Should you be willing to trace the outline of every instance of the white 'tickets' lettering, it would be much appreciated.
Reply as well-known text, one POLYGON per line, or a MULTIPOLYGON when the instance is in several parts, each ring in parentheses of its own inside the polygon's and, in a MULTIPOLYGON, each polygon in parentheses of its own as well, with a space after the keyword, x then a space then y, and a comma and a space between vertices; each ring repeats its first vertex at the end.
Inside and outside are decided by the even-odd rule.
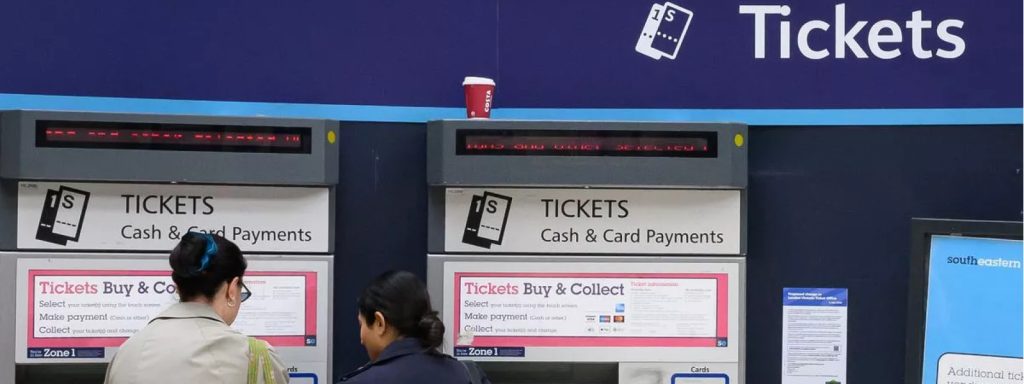
POLYGON ((901 55, 900 48, 886 49, 880 45, 884 43, 898 43, 902 42, 902 31, 899 24, 891 20, 883 20, 874 24, 869 31, 869 38, 868 45, 871 53, 877 57, 884 59, 892 59, 901 55), (888 30, 888 34, 882 34, 882 30, 888 30))
POLYGON ((950 19, 939 22, 937 34, 939 38, 945 42, 952 44, 954 48, 951 50, 938 49, 936 55, 942 58, 950 59, 960 57, 964 52, 966 48, 966 43, 962 38, 956 35, 949 33, 949 28, 963 29, 964 23, 962 20, 950 19))
MULTIPOLYGON (((899 57, 904 53, 900 46, 904 41, 904 35, 900 22, 885 19, 872 22, 848 17, 846 3, 836 4, 832 23, 814 19, 800 23, 796 37, 798 50, 807 59, 819 60, 832 56, 838 59, 846 59, 848 50, 857 59, 877 58, 889 60, 899 57), (818 34, 832 30, 835 44, 831 53, 828 47, 811 47, 811 33, 818 34), (866 44, 861 38, 866 28, 867 32, 866 44)), ((936 49, 926 48, 936 44, 926 42, 925 31, 933 28, 933 21, 924 19, 923 11, 918 10, 911 13, 910 18, 902 24, 910 33, 910 49, 917 59, 928 59, 936 56, 946 59, 954 59, 963 55, 966 50, 966 41, 955 32, 964 29, 964 21, 956 19, 942 20, 935 28, 935 37, 950 46, 936 49)), ((789 5, 739 5, 739 14, 753 15, 754 27, 754 56, 757 60, 766 58, 767 44, 766 32, 769 28, 769 20, 778 22, 779 40, 779 59, 791 58, 791 20, 786 19, 793 11, 789 5)))
MULTIPOLYGON (((740 5, 739 10, 740 14, 753 14, 755 25, 755 58, 765 58, 765 23, 766 15, 777 15, 788 16, 790 13, 790 7, 781 5, 740 5)), ((788 41, 787 44, 787 51, 783 54, 788 58, 788 41)), ((785 34, 788 35, 788 27, 785 34)))
POLYGON ((810 31, 817 29, 824 31, 827 31, 830 27, 828 23, 820 20, 811 20, 803 25, 798 32, 798 46, 800 51, 805 57, 816 60, 824 58, 828 56, 829 52, 827 48, 825 49, 816 50, 810 47, 808 39, 810 31))
POLYGON ((923 49, 923 38, 922 33, 924 29, 930 29, 932 26, 932 22, 927 20, 922 20, 922 11, 916 11, 912 13, 911 20, 907 21, 905 25, 912 33, 912 47, 916 58, 927 59, 932 57, 931 51, 923 49))
POLYGON ((835 22, 836 26, 835 33, 835 54, 837 58, 845 58, 846 46, 850 49, 857 58, 867 58, 868 56, 860 46, 856 39, 857 34, 868 24, 864 21, 856 21, 848 31, 846 28, 846 19, 845 4, 839 4, 835 6, 835 22))

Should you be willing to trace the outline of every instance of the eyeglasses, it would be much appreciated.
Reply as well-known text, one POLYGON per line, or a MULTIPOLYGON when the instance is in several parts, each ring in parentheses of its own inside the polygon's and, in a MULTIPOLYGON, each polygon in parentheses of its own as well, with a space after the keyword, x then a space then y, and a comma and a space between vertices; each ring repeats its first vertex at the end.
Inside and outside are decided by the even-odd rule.
POLYGON ((252 296, 252 292, 249 289, 244 283, 240 282, 241 290, 240 296, 241 302, 245 302, 247 300, 252 296))

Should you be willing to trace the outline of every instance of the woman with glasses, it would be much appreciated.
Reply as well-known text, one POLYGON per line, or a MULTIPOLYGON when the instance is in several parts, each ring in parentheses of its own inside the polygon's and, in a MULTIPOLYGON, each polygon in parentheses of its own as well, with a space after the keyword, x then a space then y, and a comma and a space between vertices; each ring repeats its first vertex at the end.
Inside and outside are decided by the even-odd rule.
POLYGON ((220 236, 202 233, 188 232, 170 254, 171 275, 181 302, 173 305, 151 320, 149 324, 126 341, 109 365, 105 382, 109 384, 219 383, 284 384, 288 382, 284 367, 277 355, 266 343, 245 336, 230 327, 238 315, 241 304, 252 295, 242 280, 248 264, 236 245, 220 236))

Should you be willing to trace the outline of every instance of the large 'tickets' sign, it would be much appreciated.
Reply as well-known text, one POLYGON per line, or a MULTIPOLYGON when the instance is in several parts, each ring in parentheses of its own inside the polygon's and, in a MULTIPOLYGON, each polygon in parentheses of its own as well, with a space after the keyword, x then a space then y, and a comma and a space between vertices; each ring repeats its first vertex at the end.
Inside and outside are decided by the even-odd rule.
POLYGON ((35 249, 147 250, 166 251, 174 247, 182 235, 190 231, 214 233, 233 241, 244 251, 301 252, 327 252, 329 237, 329 193, 328 188, 261 187, 160 184, 107 184, 31 182, 20 182, 18 197, 18 249, 35 249))
POLYGON ((446 194, 445 235, 445 251, 453 252, 613 253, 686 254, 739 254, 741 250, 741 193, 737 190, 632 190, 610 189, 447 189, 446 194))
POLYGON ((261 7, 231 9, 238 20, 274 20, 272 32, 262 22, 234 24, 228 40, 290 53, 286 55, 251 55, 249 50, 207 49, 187 33, 164 33, 169 30, 203 31, 219 27, 204 7, 187 7, 168 13, 163 2, 135 2, 137 22, 150 27, 128 34, 120 33, 125 20, 118 14, 95 14, 90 2, 63 2, 57 10, 39 1, 7 2, 5 11, 18 15, 45 15, 45 28, 39 28, 40 17, 9 18, 0 27, 4 44, 26 54, 6 55, 0 77, 4 106, 30 108, 53 105, 99 108, 105 100, 51 99, 33 95, 71 95, 166 99, 145 101, 146 109, 281 114, 282 108, 301 115, 375 119, 429 119, 457 115, 457 111, 412 110, 397 114, 381 114, 354 105, 452 107, 464 105, 458 84, 467 74, 499 78, 494 101, 496 116, 537 118, 541 116, 617 119, 686 118, 693 115, 730 121, 747 116, 783 124, 794 119, 778 108, 834 124, 870 114, 891 122, 996 121, 1021 123, 1022 1, 1016 0, 977 2, 957 0, 905 1, 873 0, 850 1, 670 0, 513 1, 481 0, 441 9, 431 2, 402 0, 395 2, 317 1, 266 14, 261 7), (203 71, 162 57, 180 57, 229 69, 203 71), (888 111, 888 109, 1006 108, 1018 111, 888 111), (134 48, 148 44, 159 39, 163 55, 141 55, 134 48), (317 22, 317 33, 331 39, 309 39, 309 20, 332 15, 329 22, 317 22), (81 62, 81 52, 111 52, 89 57, 88 65, 81 62), (377 15, 388 14, 387 34, 377 15), (30 29, 39 39, 19 38, 30 29), (317 57, 315 64, 293 57, 317 57), (232 100, 214 105, 200 100, 232 100), (381 31, 353 35, 352 30, 381 31))

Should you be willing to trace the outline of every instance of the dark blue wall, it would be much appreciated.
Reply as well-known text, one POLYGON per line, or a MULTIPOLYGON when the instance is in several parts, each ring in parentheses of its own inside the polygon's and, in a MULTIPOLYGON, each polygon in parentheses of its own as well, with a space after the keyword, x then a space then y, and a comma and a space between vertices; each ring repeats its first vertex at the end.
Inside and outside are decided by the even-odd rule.
POLYGON ((781 293, 783 287, 843 287, 850 288, 848 366, 849 383, 903 384, 908 264, 910 256, 910 217, 933 217, 967 219, 1021 220, 1022 204, 1022 131, 1020 126, 942 126, 938 127, 751 127, 750 134, 749 238, 747 307, 748 383, 779 383, 781 372, 781 293))
MULTIPOLYGON (((849 358, 849 382, 882 384, 902 383, 910 229, 910 217, 1021 220, 1022 127, 1018 126, 921 126, 917 127, 752 127, 750 131, 749 243, 747 305, 748 382, 754 384, 779 383, 781 359, 781 293, 783 287, 846 287, 850 289, 849 358)), ((345 125, 341 133, 343 182, 338 192, 338 235, 335 292, 335 371, 340 374, 363 363, 367 358, 359 345, 354 301, 361 288, 375 275, 391 268, 404 268, 424 276, 426 244, 425 126, 420 124, 357 123, 345 125)))
POLYGON ((341 181, 337 189, 337 220, 334 307, 334 374, 336 378, 366 362, 368 357, 360 345, 355 302, 362 289, 378 274, 391 269, 405 269, 425 278, 426 266, 426 217, 427 205, 425 124, 361 123, 343 123, 339 136, 341 181))

